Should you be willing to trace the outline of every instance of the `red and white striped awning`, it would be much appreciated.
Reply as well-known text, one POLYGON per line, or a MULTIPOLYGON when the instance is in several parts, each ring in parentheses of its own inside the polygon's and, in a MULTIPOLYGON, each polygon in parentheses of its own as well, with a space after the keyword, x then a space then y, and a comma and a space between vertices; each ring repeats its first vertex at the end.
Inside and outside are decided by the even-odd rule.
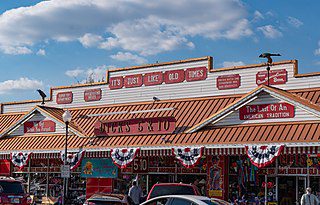
MULTIPOLYGON (((232 148, 228 147, 223 148, 205 148, 204 155, 226 155, 230 156, 245 155, 246 152, 244 147, 234 147, 232 148)), ((285 147, 283 153, 284 154, 320 154, 320 146, 310 146, 306 147, 285 147)), ((165 149, 150 149, 144 151, 142 147, 139 153, 138 152, 138 157, 153 156, 173 156, 172 153, 171 148, 165 149)), ((87 150, 85 156, 87 158, 111 158, 110 150, 87 150)), ((60 156, 59 152, 48 153, 32 152, 31 159, 49 158, 53 159, 54 158, 59 158, 60 156)), ((0 159, 10 159, 10 154, 6 153, 0 153, 0 159)))

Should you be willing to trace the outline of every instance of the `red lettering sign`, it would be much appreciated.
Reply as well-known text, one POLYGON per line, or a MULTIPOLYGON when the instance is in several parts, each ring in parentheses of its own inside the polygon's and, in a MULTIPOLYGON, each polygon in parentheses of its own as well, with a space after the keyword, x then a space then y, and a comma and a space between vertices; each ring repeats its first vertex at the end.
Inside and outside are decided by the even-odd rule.
POLYGON ((179 70, 166 71, 164 74, 164 80, 166 84, 179 83, 184 81, 185 77, 185 73, 183 69, 179 70))
POLYGON ((115 89, 119 89, 123 87, 123 77, 121 76, 119 77, 111 77, 109 80, 109 87, 111 90, 115 89))
POLYGON ((163 80, 163 73, 161 72, 153 72, 151 73, 146 73, 143 78, 144 85, 149 86, 162 84, 163 80))
POLYGON ((70 90, 70 92, 61 92, 57 94, 57 96, 56 100, 57 104, 68 104, 72 103, 73 99, 73 94, 70 90))
POLYGON ((98 101, 100 100, 102 95, 101 93, 101 89, 89 89, 91 90, 86 90, 84 93, 84 99, 86 102, 93 101, 98 101))
MULTIPOLYGON (((285 84, 287 81, 287 73, 286 69, 280 69, 276 70, 270 70, 269 75, 269 85, 285 84)), ((256 74, 256 84, 259 85, 263 84, 267 85, 268 83, 267 71, 261 71, 256 74)))
POLYGON ((199 67, 195 68, 188 68, 186 71, 186 80, 187 82, 194 81, 205 80, 207 77, 207 68, 205 67, 199 67))
POLYGON ((255 120, 264 119, 285 118, 292 118, 296 115, 295 114, 294 106, 287 103, 277 103, 273 104, 268 104, 250 105, 246 105, 240 108, 239 111, 239 116, 240 120, 255 120))
POLYGON ((46 120, 42 121, 29 121, 24 123, 24 133, 33 133, 50 132, 55 132, 55 128, 56 126, 55 122, 54 122, 50 120, 46 120))
POLYGON ((174 117, 159 117, 157 118, 137 118, 126 120, 99 121, 96 122, 94 126, 94 134, 97 136, 113 136, 130 135, 134 135, 157 134, 171 134, 175 129, 175 123, 176 121, 174 117))
POLYGON ((220 90, 231 89, 237 88, 240 87, 241 82, 241 78, 239 74, 235 74, 233 75, 228 75, 218 76, 218 77, 216 81, 217 88, 220 90))
POLYGON ((124 86, 127 88, 138 87, 142 86, 143 83, 142 78, 142 74, 137 74, 135 75, 131 75, 125 76, 124 81, 124 86))

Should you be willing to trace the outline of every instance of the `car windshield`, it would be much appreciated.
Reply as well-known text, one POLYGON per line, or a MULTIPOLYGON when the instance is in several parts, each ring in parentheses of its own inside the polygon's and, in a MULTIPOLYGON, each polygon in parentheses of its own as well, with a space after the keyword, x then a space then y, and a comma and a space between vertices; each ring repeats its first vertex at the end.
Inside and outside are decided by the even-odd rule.
POLYGON ((1 193, 8 194, 24 194, 24 190, 22 184, 20 182, 4 181, 0 181, 0 189, 1 193))
POLYGON ((192 187, 190 186, 155 186, 150 196, 150 198, 153 198, 158 196, 169 195, 194 195, 195 193, 192 187))

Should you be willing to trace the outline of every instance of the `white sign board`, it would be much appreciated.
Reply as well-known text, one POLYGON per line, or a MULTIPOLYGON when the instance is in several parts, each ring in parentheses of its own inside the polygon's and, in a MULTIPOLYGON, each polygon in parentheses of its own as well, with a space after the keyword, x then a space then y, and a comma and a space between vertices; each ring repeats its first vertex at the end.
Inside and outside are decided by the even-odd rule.
POLYGON ((61 177, 64 178, 70 178, 70 165, 62 165, 61 168, 61 177))

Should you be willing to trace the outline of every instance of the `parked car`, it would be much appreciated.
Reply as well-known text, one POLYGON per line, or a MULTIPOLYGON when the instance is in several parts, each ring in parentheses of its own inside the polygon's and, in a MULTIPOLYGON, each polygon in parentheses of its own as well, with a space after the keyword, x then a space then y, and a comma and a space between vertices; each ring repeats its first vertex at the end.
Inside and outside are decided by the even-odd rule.
POLYGON ((153 185, 147 197, 147 200, 151 199, 158 196, 169 195, 201 195, 198 189, 195 185, 190 184, 178 183, 160 183, 153 185))
POLYGON ((28 205, 32 203, 32 199, 29 194, 26 193, 23 186, 23 183, 20 181, 10 177, 0 177, 0 204, 7 204, 24 205, 28 205))
POLYGON ((122 194, 113 194, 101 193, 97 193, 93 195, 88 199, 87 199, 83 205, 130 205, 128 200, 129 200, 127 196, 122 194))
POLYGON ((231 204, 227 202, 222 200, 211 199, 207 197, 203 196, 195 195, 164 195, 166 196, 161 196, 153 198, 141 204, 142 205, 229 205, 231 204))

